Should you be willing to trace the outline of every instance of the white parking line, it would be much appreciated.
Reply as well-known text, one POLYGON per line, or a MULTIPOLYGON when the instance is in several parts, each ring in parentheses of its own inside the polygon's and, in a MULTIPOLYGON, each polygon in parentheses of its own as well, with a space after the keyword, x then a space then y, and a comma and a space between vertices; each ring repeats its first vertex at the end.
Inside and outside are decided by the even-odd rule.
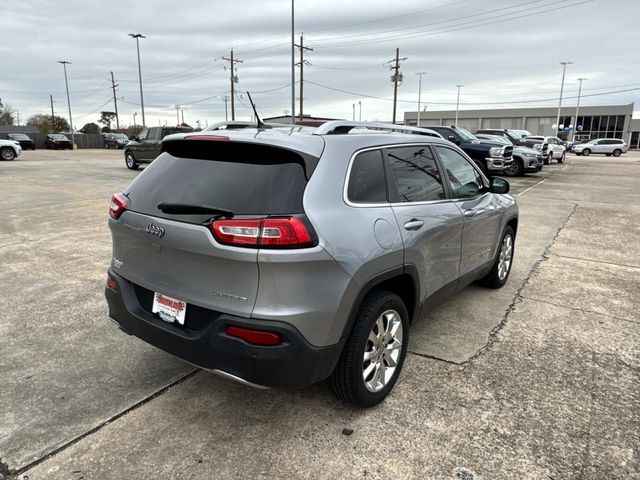
POLYGON ((530 190, 539 185, 547 180, 547 178, 546 178, 542 180, 524 190, 516 195, 516 196, 520 196, 526 192, 530 190))

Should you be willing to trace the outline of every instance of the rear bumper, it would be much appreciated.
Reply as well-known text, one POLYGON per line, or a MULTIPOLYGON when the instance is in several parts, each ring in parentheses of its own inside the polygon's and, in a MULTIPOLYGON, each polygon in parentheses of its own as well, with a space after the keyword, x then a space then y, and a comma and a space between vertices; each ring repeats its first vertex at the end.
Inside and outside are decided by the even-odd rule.
POLYGON ((246 384, 268 387, 300 387, 310 385, 328 377, 336 366, 341 350, 341 343, 321 348, 313 346, 292 326, 283 322, 245 318, 188 305, 187 310, 186 328, 167 323, 152 314, 148 305, 143 305, 135 285, 109 269, 109 276, 115 280, 118 287, 117 291, 106 287, 105 293, 109 309, 109 316, 127 333, 199 367, 246 384), (224 331, 228 325, 278 332, 285 341, 278 346, 254 346, 240 339, 226 335, 224 331), (189 308, 199 309, 199 318, 190 325, 189 308))

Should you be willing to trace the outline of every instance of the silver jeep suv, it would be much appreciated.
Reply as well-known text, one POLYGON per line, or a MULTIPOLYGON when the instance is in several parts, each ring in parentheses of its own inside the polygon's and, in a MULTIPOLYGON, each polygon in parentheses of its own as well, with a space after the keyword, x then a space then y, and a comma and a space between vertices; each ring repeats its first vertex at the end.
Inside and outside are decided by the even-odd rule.
POLYGON ((173 135, 164 139, 161 154, 123 192, 113 195, 109 223, 113 240, 113 256, 105 288, 110 317, 126 332, 195 365, 242 383, 260 387, 300 387, 330 377, 333 390, 342 399, 358 406, 371 406, 386 398, 398 378, 407 350, 410 326, 423 312, 475 280, 497 289, 507 281, 513 259, 519 212, 506 180, 486 177, 461 149, 423 129, 351 122, 329 122, 317 128, 268 126, 173 135))

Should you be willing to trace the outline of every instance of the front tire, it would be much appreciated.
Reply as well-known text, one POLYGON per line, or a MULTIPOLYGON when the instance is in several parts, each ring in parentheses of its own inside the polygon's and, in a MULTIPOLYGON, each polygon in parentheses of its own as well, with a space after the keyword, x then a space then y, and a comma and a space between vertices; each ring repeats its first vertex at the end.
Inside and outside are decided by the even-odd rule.
POLYGON ((564 163, 565 161, 566 154, 567 153, 563 152, 561 157, 558 161, 558 163, 564 163))
POLYGON ((507 226, 502 236, 495 261, 491 271, 485 277, 480 280, 481 284, 490 288, 501 288, 507 282, 513 261, 515 241, 515 234, 511 226, 507 226))
POLYGON ((131 152, 126 152, 125 155, 125 163, 128 169, 135 170, 139 169, 139 165, 136 160, 134 156, 131 152))
POLYGON ((512 176, 523 176, 524 174, 524 168, 523 161, 519 158, 514 158, 512 164, 510 168, 506 173, 507 173, 512 176))
POLYGON ((403 301, 397 294, 384 290, 374 290, 367 297, 361 307, 356 321, 335 369, 330 378, 332 389, 337 397, 355 406, 370 407, 382 402, 392 390, 400 374, 408 347, 409 333, 409 314, 403 301))
POLYGON ((591 153, 590 149, 586 148, 582 151, 582 155, 585 156, 589 156, 591 153))
POLYGON ((16 157, 16 152, 10 147, 2 147, 0 150, 0 157, 3 160, 11 161, 15 159, 16 157))

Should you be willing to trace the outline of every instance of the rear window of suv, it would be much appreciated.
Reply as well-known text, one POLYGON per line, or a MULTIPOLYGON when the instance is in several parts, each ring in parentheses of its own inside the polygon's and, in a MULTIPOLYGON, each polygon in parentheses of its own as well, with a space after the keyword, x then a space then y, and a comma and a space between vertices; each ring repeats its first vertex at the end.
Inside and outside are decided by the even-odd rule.
POLYGON ((184 215, 165 214, 156 207, 163 202, 205 205, 232 211, 236 215, 282 215, 303 213, 302 197, 307 183, 303 158, 295 152, 271 146, 226 142, 197 141, 190 140, 188 146, 183 146, 187 141, 178 141, 149 165, 130 185, 126 193, 130 201, 129 210, 154 216, 199 224, 211 218, 212 214, 184 215))

